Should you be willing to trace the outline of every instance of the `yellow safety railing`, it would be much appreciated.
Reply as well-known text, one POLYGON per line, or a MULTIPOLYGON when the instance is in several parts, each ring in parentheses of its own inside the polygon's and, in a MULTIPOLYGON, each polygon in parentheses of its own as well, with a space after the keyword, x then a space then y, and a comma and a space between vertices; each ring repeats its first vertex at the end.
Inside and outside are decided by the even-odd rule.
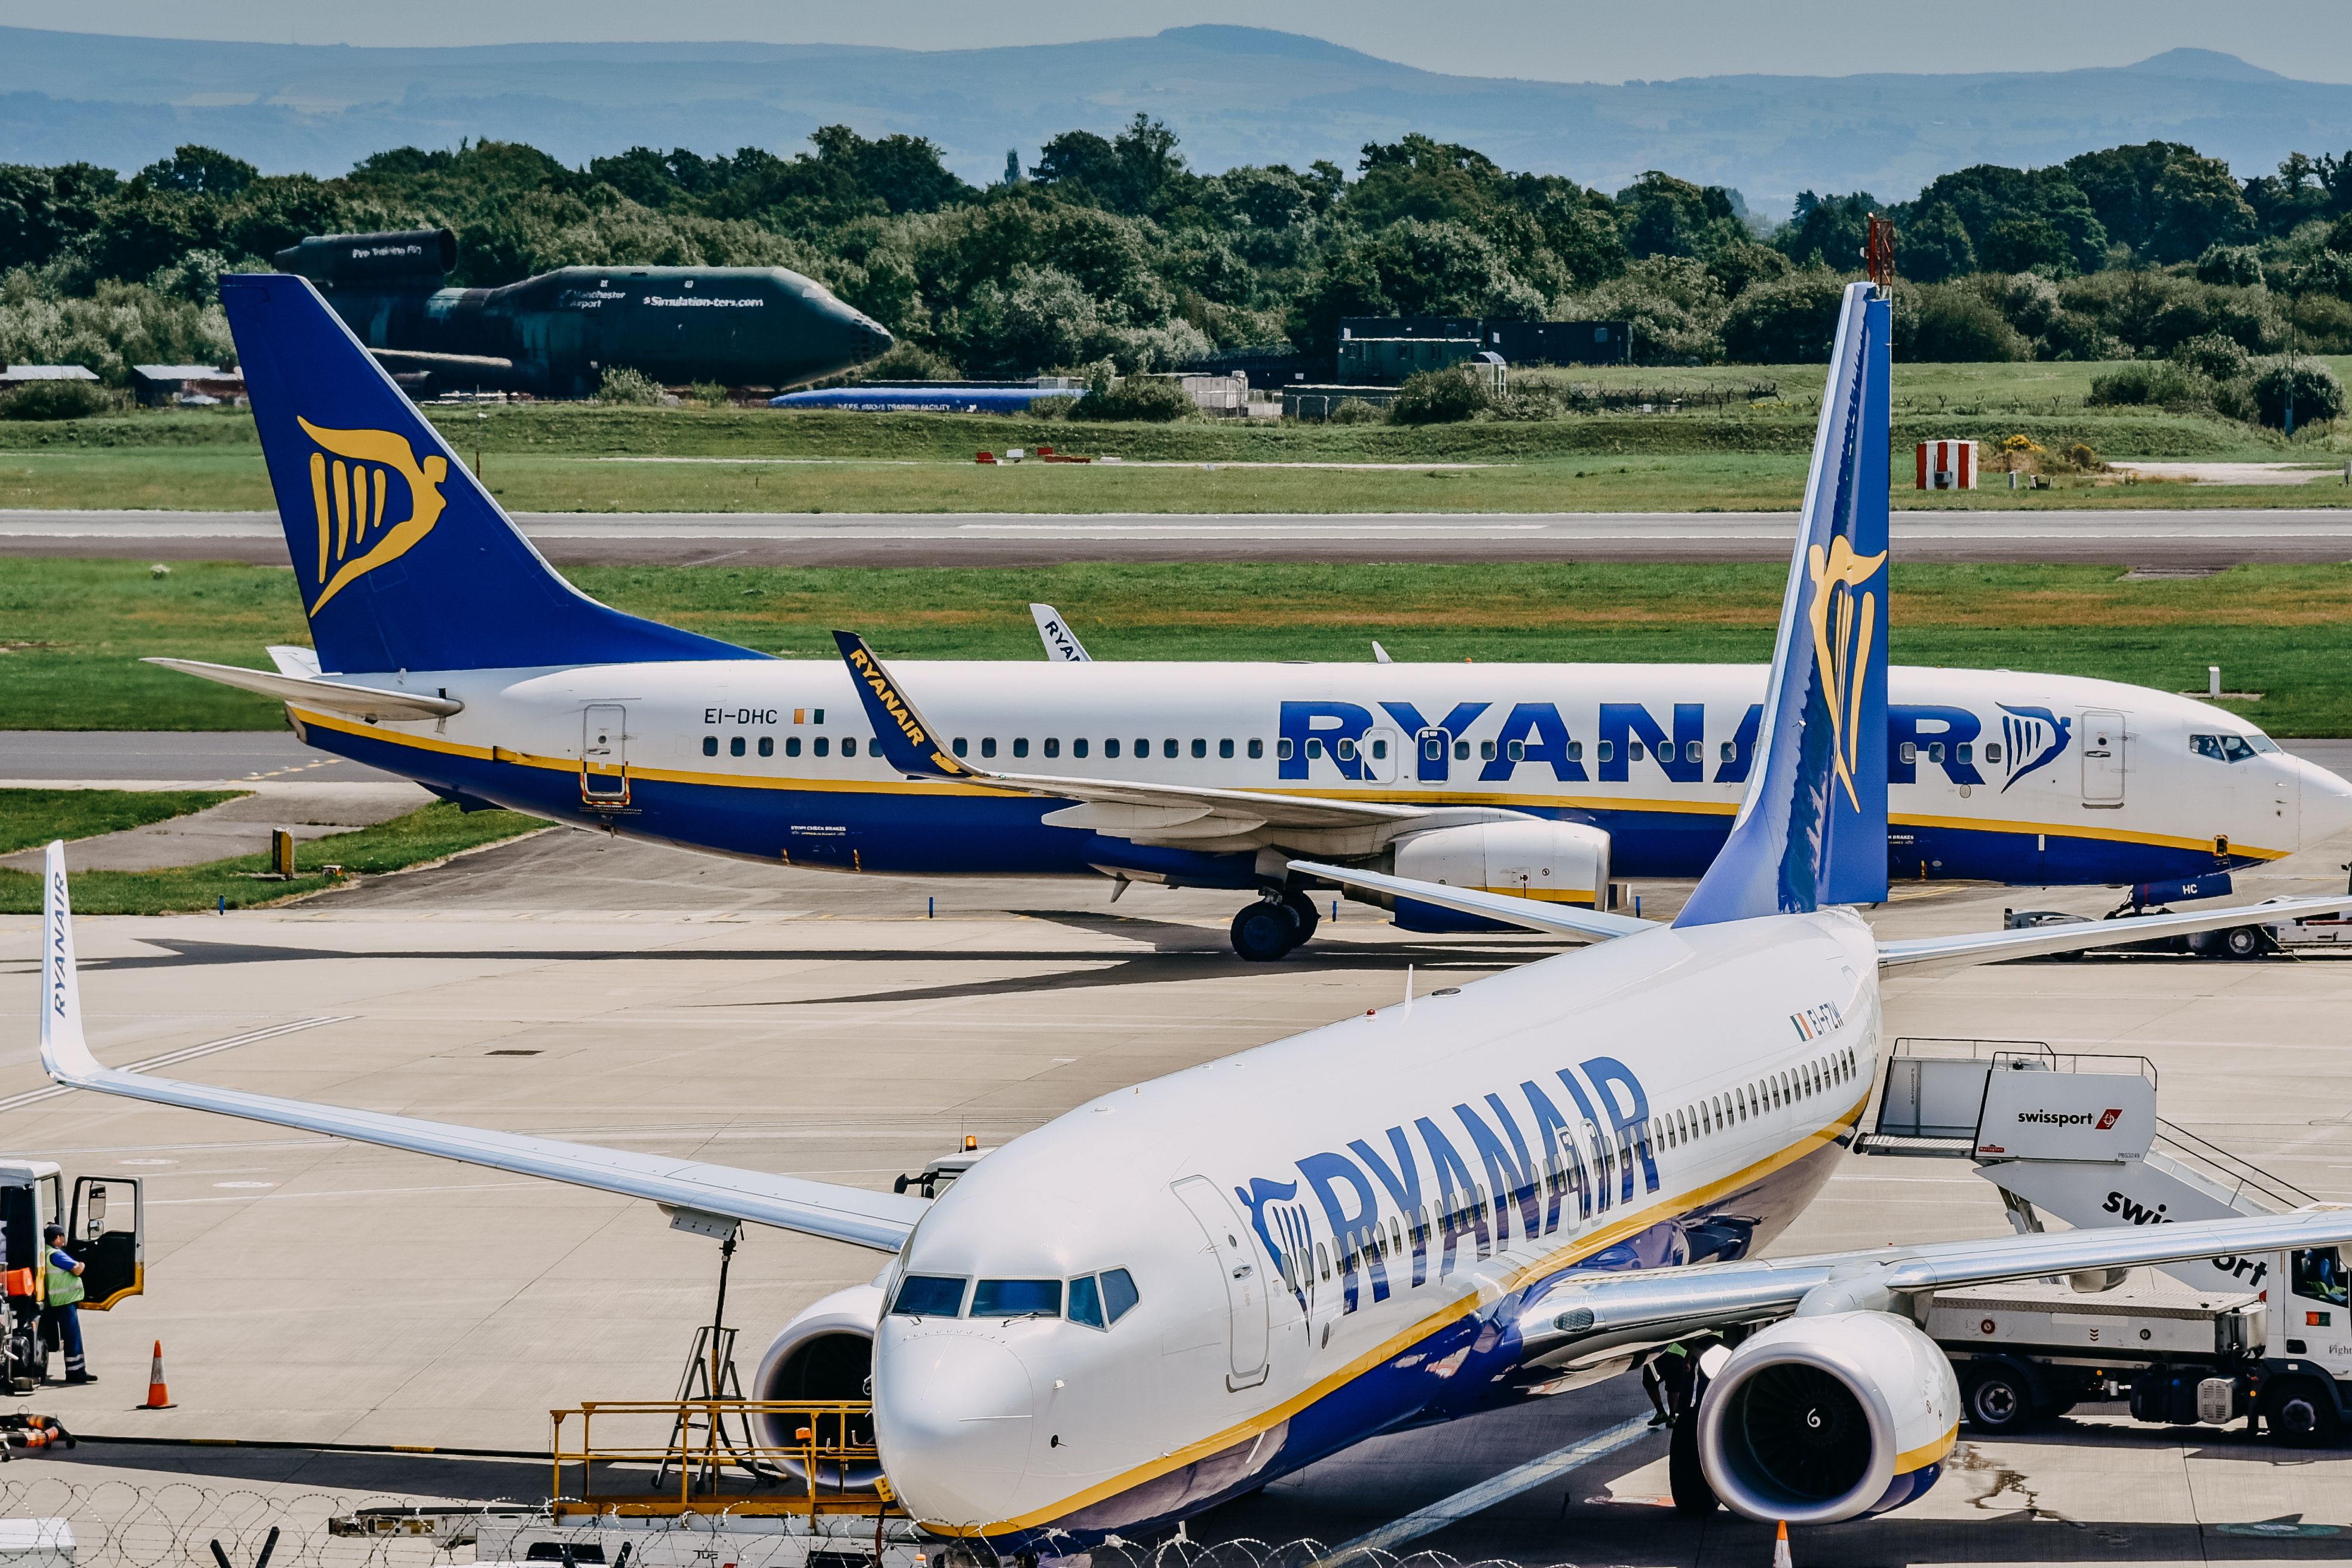
POLYGON ((719 1399, 584 1402, 574 1408, 551 1410, 554 1507, 558 1515, 603 1514, 667 1516, 688 1512, 756 1514, 896 1514, 899 1511, 879 1470, 869 1401, 769 1401, 719 1399), (768 1431, 786 1435, 782 1443, 765 1440, 768 1431))

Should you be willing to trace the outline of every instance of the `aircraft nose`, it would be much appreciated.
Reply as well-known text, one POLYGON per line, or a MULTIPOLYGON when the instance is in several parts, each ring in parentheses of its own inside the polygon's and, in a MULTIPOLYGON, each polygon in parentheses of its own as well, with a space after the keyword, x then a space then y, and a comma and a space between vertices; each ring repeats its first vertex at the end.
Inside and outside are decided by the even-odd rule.
POLYGON ((2299 778, 2301 795, 2300 841, 2303 846, 2315 845, 2352 827, 2352 782, 2307 760, 2294 757, 2292 762, 2299 778))
POLYGON ((889 1346, 877 1357, 875 1415, 882 1468, 913 1515, 935 1523, 954 1526, 991 1524, 1011 1514, 1026 1468, 1034 1424, 1035 1394, 1027 1369, 1011 1350, 992 1341, 961 1331, 919 1333, 889 1346))
POLYGON ((895 343, 894 336, 878 322, 845 302, 835 300, 829 302, 826 313, 843 345, 843 351, 852 363, 863 363, 887 352, 895 343))

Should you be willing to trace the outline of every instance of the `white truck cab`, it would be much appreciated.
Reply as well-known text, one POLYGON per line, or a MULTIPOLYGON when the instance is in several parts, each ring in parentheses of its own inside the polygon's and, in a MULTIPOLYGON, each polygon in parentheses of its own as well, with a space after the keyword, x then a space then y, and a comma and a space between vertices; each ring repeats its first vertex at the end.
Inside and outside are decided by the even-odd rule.
POLYGON ((44 1378, 51 1349, 41 1332, 40 1315, 47 1303, 45 1228, 55 1222, 67 1227, 66 1251, 84 1266, 82 1309, 106 1311, 126 1298, 143 1293, 144 1245, 142 1185, 139 1177, 76 1177, 68 1196, 61 1166, 47 1161, 0 1158, 0 1282, 5 1284, 5 1333, 0 1333, 0 1383, 13 1394, 29 1394, 44 1378))

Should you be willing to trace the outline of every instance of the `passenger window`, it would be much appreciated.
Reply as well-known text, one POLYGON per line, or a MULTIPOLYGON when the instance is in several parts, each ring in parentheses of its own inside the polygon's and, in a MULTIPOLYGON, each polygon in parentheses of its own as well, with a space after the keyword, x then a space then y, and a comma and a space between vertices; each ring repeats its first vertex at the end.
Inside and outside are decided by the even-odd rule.
POLYGON ((1958 742, 1955 748, 1957 763, 1967 764, 1973 762, 1973 744, 1969 742, 1958 742))
POLYGON ((1134 742, 1133 753, 1138 760, 1147 760, 1151 755, 1151 746, 1149 739, 1139 738, 1134 742))
POLYGON ((1139 1303, 1139 1294, 1129 1272, 1123 1268, 1105 1271, 1099 1278, 1108 1321, 1113 1325, 1139 1303))
POLYGON ((1697 763, 1703 762, 1703 746, 1701 742, 1695 741, 1685 743, 1685 762, 1692 763, 1697 763))
POLYGON ((1388 742, 1384 739, 1375 739, 1372 743, 1372 754, 1375 760, 1385 760, 1389 753, 1388 742))
POLYGON ((1490 761, 1495 759, 1496 752, 1496 742, 1490 740, 1480 742, 1480 754, 1482 760, 1490 761))
POLYGON ((1321 758, 1323 752, 1322 743, 1319 740, 1310 738, 1306 742, 1306 757, 1310 760, 1321 758))
POLYGON ((1442 740, 1433 734, 1425 738, 1423 742, 1423 755, 1426 760, 1434 761, 1443 760, 1444 753, 1444 745, 1442 740))
POLYGON ((774 755, 775 744, 773 736, 761 736, 758 742, 758 754, 762 757, 771 757, 774 755))
POLYGON ((1069 1281, 1067 1319, 1072 1322, 1099 1330, 1107 1327, 1097 1281, 1094 1277, 1084 1277, 1069 1281))
POLYGON ((736 736, 730 739, 729 754, 733 757, 743 757, 746 753, 747 748, 745 737, 736 736))
POLYGON ((1276 754, 1278 761, 1287 761, 1292 759, 1294 743, 1292 740, 1287 737, 1277 739, 1276 754))
POLYGON ((858 742, 856 737, 843 737, 841 744, 841 754, 845 757, 856 756, 858 752, 858 742))
POLYGON ((1219 742, 1218 755, 1221 759, 1229 760, 1235 756, 1235 742, 1230 739, 1222 739, 1219 742))
POLYGON ((1083 738, 1074 739, 1072 745, 1072 755, 1077 759, 1086 759, 1088 754, 1088 741, 1083 738))
POLYGON ((1121 742, 1115 737, 1105 741, 1105 756, 1109 759, 1118 759, 1121 754, 1121 742))
POLYGON ((1191 742, 1191 754, 1195 759, 1204 759, 1207 754, 1207 747, 1205 739, 1196 738, 1191 742))
POLYGON ((1454 755, 1456 761, 1468 761, 1471 753, 1471 743, 1466 741, 1457 741, 1454 746, 1454 755))
POLYGON ((954 754, 961 758, 968 755, 969 748, 969 742, 967 737, 956 737, 951 743, 951 749, 954 754))
POLYGON ((1059 757, 1060 744, 1058 738, 1048 737, 1044 741, 1043 754, 1047 758, 1059 757))
POLYGON ((1029 742, 1024 736, 1013 740, 1012 743, 1012 754, 1015 759, 1025 758, 1029 752, 1029 742))
POLYGON ((797 736, 790 736, 785 740, 784 752, 787 757, 796 758, 801 755, 803 747, 802 739, 797 736))
POLYGON ((1643 742, 1638 740, 1630 740, 1627 748, 1629 761, 1639 761, 1643 759, 1645 753, 1643 742))
POLYGON ((1024 1316, 1059 1317, 1061 1309, 1062 1282, 1057 1279, 981 1279, 974 1289, 971 1306, 972 1318, 1010 1318, 1024 1316))
POLYGON ((1582 761, 1583 752, 1582 742, 1570 741, 1564 750, 1566 759, 1573 763, 1582 761))
POLYGON ((1917 748, 1915 742, 1904 742, 1898 748, 1898 757, 1903 765, 1915 765, 1917 759, 1917 748))
POLYGON ((955 1317, 960 1314, 967 1281, 961 1279, 917 1275, 909 1275, 902 1282, 892 1307, 893 1313, 902 1315, 955 1317))
POLYGON ((719 755, 719 742, 715 734, 703 737, 702 745, 702 755, 713 757, 719 755))
POLYGON ((1263 758, 1264 743, 1261 739, 1253 738, 1247 743, 1247 756, 1254 760, 1263 758))
POLYGON ((1512 741, 1506 743, 1505 752, 1507 760, 1515 763, 1524 760, 1525 743, 1521 741, 1512 741))
POLYGON ((830 744, 829 738, 823 736, 814 738, 813 746, 814 755, 821 758, 829 755, 830 744))
POLYGON ((2001 763, 2003 755, 2002 746, 1997 742, 1987 742, 1984 747, 1984 760, 1989 764, 1998 765, 2001 763))
POLYGON ((1945 759, 1945 748, 1941 742, 1928 743, 1927 757, 1931 763, 1941 764, 1945 759))
POLYGON ((1353 761, 1357 753, 1356 742, 1351 739, 1343 737, 1337 741, 1335 747, 1335 754, 1339 761, 1353 761))
POLYGON ((1596 759, 1602 763, 1613 761, 1614 752, 1614 742, 1608 740, 1601 740, 1596 744, 1596 759))
POLYGON ((1320 1279, 1327 1282, 1332 1278, 1328 1253, 1324 1244, 1318 1242, 1315 1247, 1318 1269, 1320 1279))
POLYGON ((992 737, 983 737, 981 746, 982 757, 992 758, 997 756, 998 745, 996 739, 992 737))
POLYGON ((1171 738, 1163 742, 1162 755, 1168 759, 1175 759, 1179 754, 1179 742, 1176 739, 1171 738))
POLYGON ((1722 763, 1728 763, 1738 760, 1738 742, 1727 741, 1721 743, 1719 750, 1719 759, 1722 763))

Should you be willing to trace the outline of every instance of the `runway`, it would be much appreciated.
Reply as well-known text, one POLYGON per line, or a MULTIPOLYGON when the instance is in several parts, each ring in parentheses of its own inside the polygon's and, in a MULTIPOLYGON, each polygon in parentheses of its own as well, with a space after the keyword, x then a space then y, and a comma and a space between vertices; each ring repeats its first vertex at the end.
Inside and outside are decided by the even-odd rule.
MULTIPOLYGON (((627 564, 1036 566, 1076 561, 1510 562, 1515 561, 1730 562, 1785 559, 1792 515, 1769 512, 1557 513, 1512 514, 581 513, 517 515, 516 522, 556 564, 627 564)), ((1895 510, 1891 526, 1895 547, 1906 561, 2095 563, 2195 570, 2250 563, 2320 563, 2352 559, 2352 507, 2278 509, 1895 510)), ((274 512, 0 510, 0 555, 286 563, 282 535, 274 512)))

